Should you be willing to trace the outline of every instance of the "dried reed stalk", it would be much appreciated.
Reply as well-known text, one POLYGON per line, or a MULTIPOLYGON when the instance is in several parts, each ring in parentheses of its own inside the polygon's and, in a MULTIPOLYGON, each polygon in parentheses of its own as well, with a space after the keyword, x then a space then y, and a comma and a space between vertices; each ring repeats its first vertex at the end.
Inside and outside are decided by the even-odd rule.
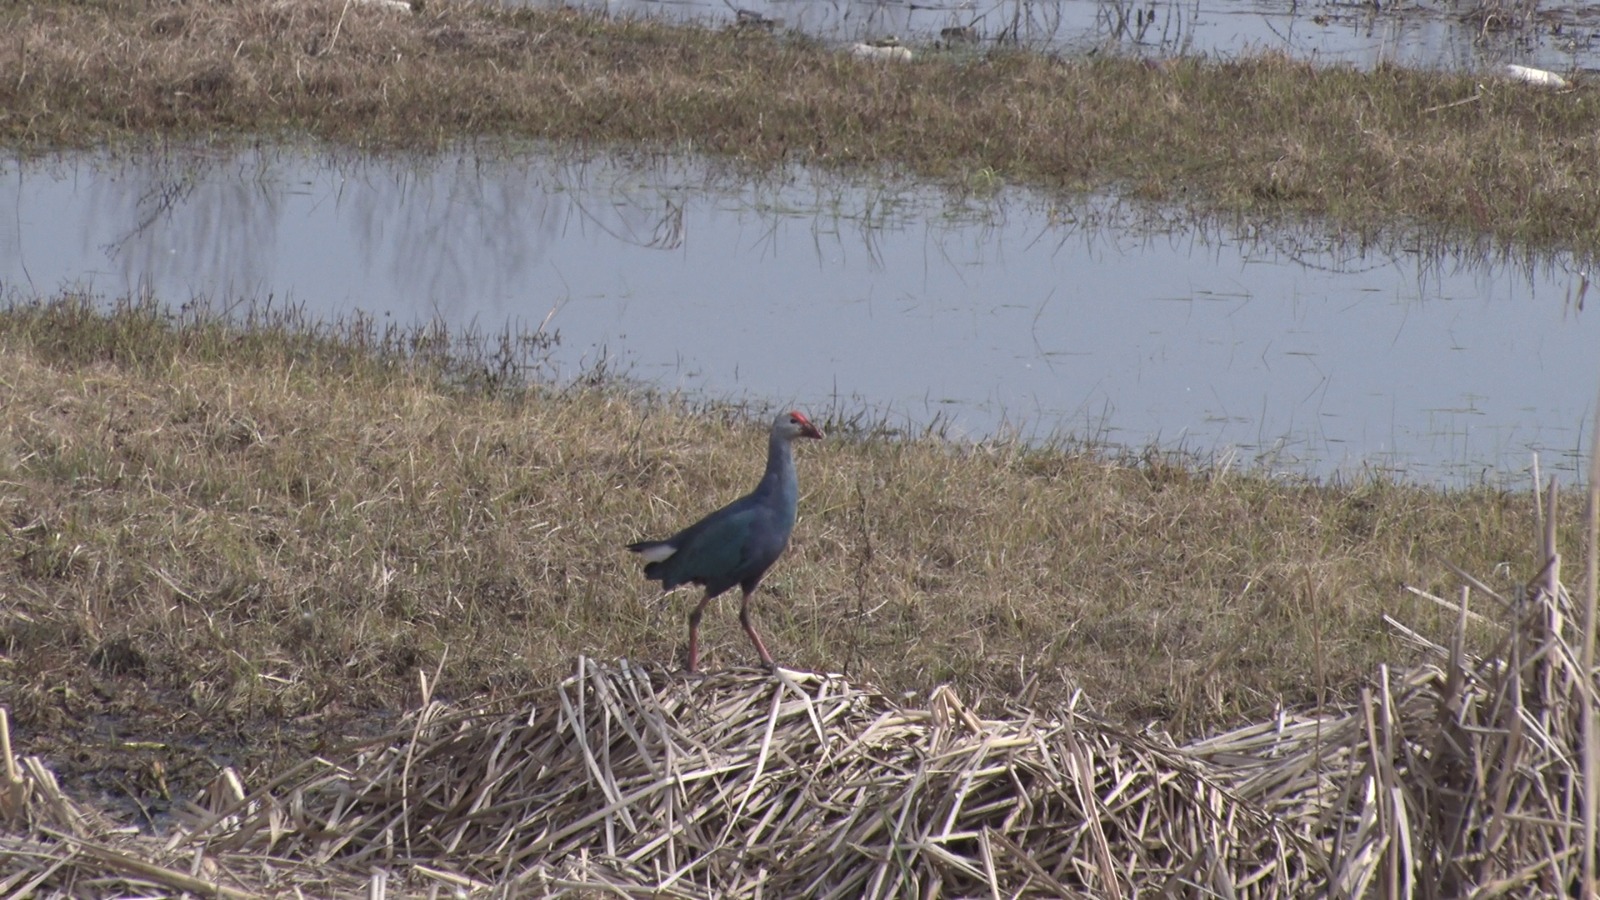
MULTIPOLYGON (((1404 673, 1382 672, 1357 709, 1313 717, 1283 717, 1272 729, 1259 725, 1191 744, 1187 752, 1209 763, 1208 774, 1241 798, 1258 803, 1302 838, 1319 846, 1333 879, 1327 890, 1333 896, 1465 897, 1470 896, 1577 896, 1595 853, 1580 816, 1587 798, 1584 767, 1592 752, 1584 737, 1592 721, 1597 686, 1587 659, 1589 613, 1578 610, 1560 581, 1553 527, 1542 529, 1547 565, 1518 598, 1503 597, 1467 576, 1451 647, 1437 645, 1390 621, 1437 659, 1404 673), (1506 623, 1496 652, 1477 660, 1462 650, 1474 592, 1501 613, 1486 618, 1506 623)), ((1544 513, 1553 520, 1556 504, 1553 486, 1544 513)))

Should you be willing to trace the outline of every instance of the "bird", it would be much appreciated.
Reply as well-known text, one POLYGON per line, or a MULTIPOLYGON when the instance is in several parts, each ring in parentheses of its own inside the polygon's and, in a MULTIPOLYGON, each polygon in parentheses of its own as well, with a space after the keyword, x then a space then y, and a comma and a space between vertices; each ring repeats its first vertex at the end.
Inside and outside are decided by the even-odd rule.
POLYGON ((741 589, 740 623, 755 647, 763 665, 773 670, 776 666, 766 646, 750 620, 749 601, 764 575, 786 549, 797 516, 799 487, 791 446, 797 438, 823 439, 823 432, 798 410, 777 415, 771 426, 765 472, 755 489, 668 538, 630 543, 626 548, 645 560, 644 577, 660 582, 666 592, 688 583, 704 587, 704 595, 689 615, 688 673, 698 673, 698 632, 702 614, 711 600, 738 584, 741 589))

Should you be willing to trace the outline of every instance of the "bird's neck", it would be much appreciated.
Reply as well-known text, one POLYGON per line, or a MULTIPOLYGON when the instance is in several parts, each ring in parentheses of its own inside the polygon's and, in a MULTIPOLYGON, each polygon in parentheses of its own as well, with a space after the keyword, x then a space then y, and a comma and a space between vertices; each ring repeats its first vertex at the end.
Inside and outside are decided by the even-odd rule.
POLYGON ((797 505, 798 493, 797 477, 792 458, 792 442, 782 435, 774 434, 770 437, 768 457, 765 472, 754 493, 778 498, 780 502, 789 505, 797 505))

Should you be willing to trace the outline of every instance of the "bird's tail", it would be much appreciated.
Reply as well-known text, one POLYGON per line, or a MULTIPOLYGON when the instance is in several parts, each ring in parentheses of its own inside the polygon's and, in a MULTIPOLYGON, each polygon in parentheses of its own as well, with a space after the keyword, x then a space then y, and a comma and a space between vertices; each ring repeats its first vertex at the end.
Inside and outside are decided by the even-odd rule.
POLYGON ((677 548, 667 541, 641 541, 627 545, 628 550, 638 554, 646 560, 647 564, 644 569, 645 578, 662 578, 660 571, 663 563, 677 552, 677 548))

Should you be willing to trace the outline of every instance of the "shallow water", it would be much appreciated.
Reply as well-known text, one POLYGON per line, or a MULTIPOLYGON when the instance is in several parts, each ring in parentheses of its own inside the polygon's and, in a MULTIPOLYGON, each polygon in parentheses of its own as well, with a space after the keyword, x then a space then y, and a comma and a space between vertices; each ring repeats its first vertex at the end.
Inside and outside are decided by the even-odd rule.
POLYGON ((0 165, 0 244, 0 279, 13 295, 87 286, 106 295, 147 290, 175 305, 196 298, 301 303, 315 318, 336 319, 358 309, 405 324, 438 318, 455 329, 543 328, 560 334, 546 374, 568 379, 600 366, 699 396, 879 412, 913 430, 934 422, 963 438, 1006 431, 1091 438, 1139 450, 1154 442, 1282 471, 1328 476, 1364 468, 1399 468, 1409 478, 1450 484, 1523 472, 1537 450, 1544 470, 1570 474, 1596 388, 1596 316, 1581 309, 1586 281, 1571 259, 1512 260, 1448 248, 1365 247, 1304 230, 1237 229, 1197 223, 1186 213, 1107 201, 1059 202, 1017 190, 965 200, 915 185, 853 182, 799 171, 757 181, 685 160, 565 159, 534 153, 501 159, 462 154, 403 161, 345 160, 312 151, 275 149, 123 159, 87 157, 0 165))
POLYGON ((1566 73, 1600 66, 1600 9, 1586 5, 1546 6, 1520 27, 1484 29, 1482 16, 1473 17, 1479 1, 1435 2, 1248 0, 948 0, 736 0, 559 0, 565 4, 618 15, 731 26, 740 8, 780 22, 783 29, 792 29, 829 42, 845 43, 893 36, 920 48, 939 40, 943 28, 971 27, 979 38, 978 48, 1003 44, 1070 53, 1107 49, 1158 57, 1201 54, 1228 57, 1278 51, 1313 62, 1370 68, 1382 63, 1460 71, 1492 71, 1509 62, 1566 73))

